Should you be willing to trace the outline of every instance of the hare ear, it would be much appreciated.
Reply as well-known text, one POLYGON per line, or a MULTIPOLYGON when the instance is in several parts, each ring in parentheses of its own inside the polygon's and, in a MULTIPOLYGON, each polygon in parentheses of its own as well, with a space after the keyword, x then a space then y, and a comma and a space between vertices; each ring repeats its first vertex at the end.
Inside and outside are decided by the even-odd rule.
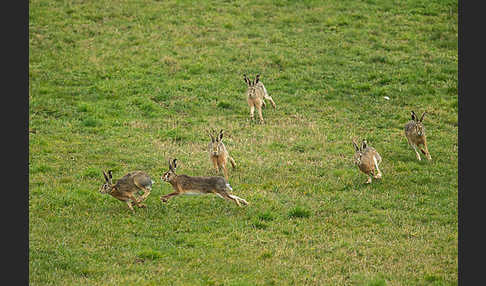
POLYGON ((419 122, 422 122, 426 113, 427 112, 423 112, 423 114, 422 114, 420 119, 419 122))
POLYGON ((354 139, 353 139, 352 143, 353 143, 355 150, 358 151, 360 150, 358 145, 354 139))
POLYGON ((221 129, 219 135, 219 140, 221 141, 223 137, 223 129, 221 129))
POLYGON ((101 171, 103 172, 103 176, 104 176, 106 182, 109 182, 109 179, 106 173, 104 172, 106 171, 101 171))
POLYGON ((244 80, 246 84, 247 82, 247 85, 250 85, 250 82, 245 73, 244 76, 244 80))
POLYGON ((362 149, 365 149, 367 146, 367 142, 364 138, 362 141, 362 149))
POLYGON ((258 74, 257 73, 255 83, 258 83, 259 81, 260 75, 258 74))
POLYGON ((177 167, 176 163, 177 159, 175 157, 172 163, 173 168, 174 172, 177 167))
POLYGON ((211 131, 207 130, 206 131, 210 137, 212 142, 214 143, 215 142, 215 138, 214 137, 210 132, 211 131))
POLYGON ((411 111, 411 116, 413 121, 416 121, 417 117, 414 112, 415 111, 411 111))
POLYGON ((172 164, 170 159, 168 160, 169 166, 169 170, 173 170, 172 164))
POLYGON ((112 170, 109 170, 108 173, 110 181, 112 178, 112 170))

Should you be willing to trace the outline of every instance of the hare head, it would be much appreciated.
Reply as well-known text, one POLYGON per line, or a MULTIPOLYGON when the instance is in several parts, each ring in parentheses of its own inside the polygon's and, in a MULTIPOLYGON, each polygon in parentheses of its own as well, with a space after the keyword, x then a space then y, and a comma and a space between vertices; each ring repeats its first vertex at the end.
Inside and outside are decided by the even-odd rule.
POLYGON ((169 182, 173 180, 177 177, 177 175, 175 171, 177 167, 176 163, 177 159, 175 159, 171 162, 170 158, 169 160, 169 170, 164 173, 161 178, 164 181, 169 182))
POLYGON ((100 187, 99 192, 105 194, 110 193, 113 188, 114 184, 112 182, 112 170, 110 170, 109 169, 108 174, 103 171, 103 175, 105 179, 105 183, 100 187))
POLYGON ((415 131, 418 136, 423 136, 425 133, 425 129, 422 123, 423 120, 426 113, 427 112, 423 112, 422 117, 421 115, 420 119, 416 119, 418 118, 414 112, 415 111, 411 111, 411 115, 412 119, 415 123, 414 127, 415 131))
POLYGON ((360 165, 362 156, 363 154, 363 149, 366 148, 366 142, 364 139, 362 144, 361 148, 357 143, 355 139, 353 139, 352 142, 354 146, 356 152, 355 153, 353 159, 354 157, 354 162, 356 165, 360 165))
MULTIPOLYGON (((217 156, 221 155, 224 151, 225 149, 222 141, 223 135, 223 129, 221 129, 218 135, 215 138, 208 130, 208 133, 211 139, 211 141, 209 145, 209 151, 212 156, 217 156)), ((213 128, 213 133, 215 133, 213 128)))
POLYGON ((248 88, 247 93, 249 97, 253 98, 257 96, 256 92, 257 88, 256 86, 259 81, 260 74, 257 75, 255 80, 252 81, 248 78, 247 77, 245 73, 244 75, 244 80, 247 84, 248 88))
POLYGON ((355 139, 352 140, 355 149, 354 160, 355 164, 359 165, 362 163, 362 159, 365 152, 365 150, 368 146, 367 140, 363 139, 362 142, 361 146, 358 145, 355 139))

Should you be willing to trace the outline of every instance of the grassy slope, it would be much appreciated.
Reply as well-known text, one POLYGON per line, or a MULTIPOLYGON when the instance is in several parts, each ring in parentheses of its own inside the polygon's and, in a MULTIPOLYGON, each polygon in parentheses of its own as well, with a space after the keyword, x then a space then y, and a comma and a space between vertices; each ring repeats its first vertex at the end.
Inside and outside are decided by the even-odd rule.
POLYGON ((37 132, 29 136, 29 272, 31 285, 263 285, 329 284, 334 285, 456 285, 457 277, 457 1, 237 1, 213 1, 196 5, 189 1, 29 1, 29 126, 37 132), (239 169, 229 171, 234 193, 252 203, 243 209, 213 196, 175 198, 165 205, 158 198, 172 189, 159 180, 170 156, 179 158, 179 173, 194 175, 213 175, 206 151, 206 127, 226 129, 225 142, 239 169), (157 181, 144 209, 137 209, 132 216, 125 204, 96 192, 103 180, 101 169, 113 169, 115 179, 131 170, 143 169, 157 181), (242 73, 253 76, 258 72, 277 105, 277 110, 264 109, 265 125, 250 124, 242 73), (352 164, 352 137, 364 138, 382 154, 384 180, 365 186, 366 177, 352 164), (424 112, 432 161, 417 161, 402 132, 411 109, 418 113, 424 112))

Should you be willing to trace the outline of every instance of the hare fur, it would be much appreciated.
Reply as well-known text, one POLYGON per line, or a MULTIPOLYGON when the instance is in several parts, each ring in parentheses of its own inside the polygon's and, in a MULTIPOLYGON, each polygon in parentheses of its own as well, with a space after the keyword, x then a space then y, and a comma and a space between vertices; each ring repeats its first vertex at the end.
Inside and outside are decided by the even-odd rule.
POLYGON ((161 178, 164 181, 170 183, 175 191, 159 198, 164 202, 166 202, 172 197, 180 195, 186 195, 215 194, 220 197, 235 202, 240 208, 242 205, 248 205, 247 201, 230 193, 233 190, 226 179, 220 176, 205 177, 199 176, 178 175, 175 171, 177 167, 176 163, 177 159, 172 160, 174 161, 169 160, 169 170, 164 173, 161 178))
POLYGON ((424 112, 419 120, 414 112, 415 111, 411 111, 412 120, 407 123, 404 128, 405 133, 408 143, 414 150, 417 158, 420 162, 421 158, 419 153, 417 150, 417 146, 424 155, 425 155, 428 160, 432 159, 430 154, 428 150, 426 136, 425 132, 425 128, 422 122, 426 113, 424 112))
POLYGON ((260 80, 260 74, 256 74, 256 79, 252 81, 244 75, 244 80, 247 85, 247 101, 250 108, 250 117, 253 122, 254 118, 254 111, 256 106, 261 124, 264 122, 262 114, 262 106, 265 106, 265 99, 268 99, 271 103, 274 109, 277 107, 271 96, 269 96, 267 90, 263 84, 260 80))
POLYGON ((358 166, 359 170, 360 170, 368 176, 368 180, 365 182, 368 184, 372 182, 372 177, 376 179, 382 179, 382 174, 379 168, 379 164, 381 163, 382 159, 379 153, 372 147, 367 144, 366 140, 363 140, 360 148, 357 143, 353 139, 353 144, 355 148, 354 162, 358 166))
MULTIPOLYGON (((236 168, 236 164, 234 159, 230 155, 222 141, 223 137, 223 131, 222 129, 216 137, 214 136, 208 131, 211 141, 208 145, 209 157, 213 164, 214 168, 218 173, 222 168, 226 180, 228 180, 227 161, 229 160, 234 170, 236 168)), ((213 132, 214 134, 214 129, 213 132)))
POLYGON ((133 212, 134 210, 132 205, 136 205, 136 206, 141 208, 147 205, 141 204, 150 194, 152 187, 153 181, 148 174, 142 171, 136 171, 130 172, 121 178, 114 184, 112 182, 112 172, 110 169, 107 174, 103 170, 103 175, 105 179, 105 183, 100 187, 99 192, 102 193, 108 194, 118 199, 118 200, 126 202, 130 210, 133 212), (139 191, 144 191, 143 195, 137 198, 135 195, 139 191))

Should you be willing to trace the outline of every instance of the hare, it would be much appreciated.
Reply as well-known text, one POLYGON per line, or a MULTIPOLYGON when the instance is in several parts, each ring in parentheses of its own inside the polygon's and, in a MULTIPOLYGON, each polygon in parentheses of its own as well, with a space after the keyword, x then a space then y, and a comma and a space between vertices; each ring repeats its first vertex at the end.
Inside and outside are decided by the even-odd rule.
POLYGON ((423 148, 419 147, 421 152, 426 156, 428 160, 432 159, 430 154, 428 150, 425 131, 425 128, 422 122, 426 113, 424 112, 419 120, 417 120, 417 117, 413 110, 411 113, 412 120, 407 123, 404 128, 405 134, 409 144, 414 150, 419 161, 421 160, 420 154, 417 150, 418 145, 423 145, 423 148))
POLYGON ((250 108, 250 116, 251 120, 254 120, 254 113, 255 107, 257 108, 260 121, 260 124, 264 122, 262 114, 262 106, 266 106, 265 99, 268 99, 271 103, 274 109, 276 109, 276 105, 271 96, 269 96, 267 91, 265 87, 261 81, 260 83, 260 74, 256 74, 256 80, 252 81, 244 75, 244 80, 247 84, 248 88, 247 91, 247 101, 250 108))
MULTIPOLYGON (((228 179, 228 172, 226 166, 228 158, 234 170, 236 168, 236 164, 233 158, 229 154, 222 140, 223 136, 223 130, 222 128, 216 138, 208 131, 209 136, 211 137, 211 141, 208 145, 209 157, 212 162, 217 173, 221 169, 223 169, 224 175, 227 181, 228 179)), ((214 129, 213 132, 214 134, 214 129)))
POLYGON ((382 179, 382 174, 378 166, 381 163, 382 159, 378 152, 372 147, 367 144, 366 140, 363 139, 361 149, 358 145, 354 139, 353 143, 356 152, 354 156, 354 163, 358 166, 360 170, 368 176, 367 184, 371 183, 372 177, 376 179, 382 179))
POLYGON ((100 187, 99 191, 100 193, 109 194, 114 197, 122 201, 126 202, 129 208, 132 212, 134 211, 132 204, 136 205, 136 206, 141 208, 147 205, 141 204, 150 194, 152 186, 154 182, 149 175, 142 171, 136 171, 130 172, 121 178, 114 185, 112 182, 112 171, 108 170, 108 176, 103 170, 103 175, 105 179, 105 183, 100 187), (144 192, 139 198, 135 197, 135 192, 136 194, 140 190, 144 192))
POLYGON ((233 190, 227 181, 223 177, 219 176, 204 177, 198 176, 177 175, 175 171, 177 167, 176 163, 177 159, 173 159, 173 161, 169 160, 169 170, 164 173, 161 177, 162 180, 171 184, 175 191, 159 198, 164 202, 167 202, 171 197, 185 194, 186 195, 197 195, 214 193, 220 197, 234 202, 241 208, 241 204, 248 205, 249 203, 243 199, 230 193, 233 190))

